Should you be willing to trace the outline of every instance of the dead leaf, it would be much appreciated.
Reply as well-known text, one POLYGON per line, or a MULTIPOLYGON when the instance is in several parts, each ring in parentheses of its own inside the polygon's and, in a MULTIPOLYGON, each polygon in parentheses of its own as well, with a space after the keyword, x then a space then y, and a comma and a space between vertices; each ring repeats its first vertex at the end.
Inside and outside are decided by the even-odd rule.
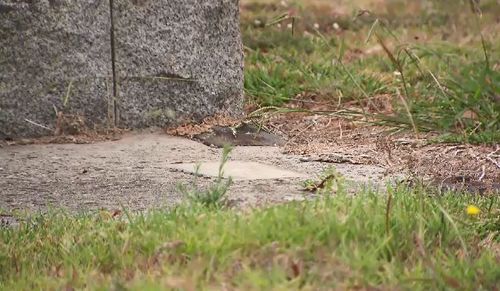
POLYGON ((117 209, 113 211, 111 215, 113 217, 111 218, 116 218, 122 215, 122 211, 117 209))
POLYGON ((291 265, 290 267, 292 271, 292 278, 297 278, 301 273, 301 264, 298 262, 293 260, 291 261, 291 265))
POLYGON ((454 289, 458 290, 463 289, 460 287, 462 287, 459 281, 456 279, 446 275, 444 275, 445 282, 454 289))
POLYGON ((462 118, 467 119, 476 120, 478 119, 478 115, 473 111, 471 110, 467 110, 462 114, 462 118))

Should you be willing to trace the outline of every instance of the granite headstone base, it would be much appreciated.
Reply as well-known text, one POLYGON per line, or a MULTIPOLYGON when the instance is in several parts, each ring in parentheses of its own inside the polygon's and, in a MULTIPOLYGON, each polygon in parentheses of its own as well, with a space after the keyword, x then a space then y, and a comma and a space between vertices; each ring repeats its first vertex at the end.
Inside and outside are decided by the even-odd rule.
POLYGON ((170 125, 188 120, 200 120, 205 117, 221 113, 234 116, 241 113, 243 102, 243 58, 239 24, 239 4, 237 0, 42 0, 19 1, 15 0, 0 0, 0 138, 49 135, 57 133, 58 113, 81 117, 87 127, 93 128, 111 126, 130 128, 170 125))
POLYGON ((235 115, 241 113, 243 102, 243 55, 239 24, 239 0, 144 0, 140 1, 114 0, 115 38, 115 46, 119 94, 120 124, 126 127, 161 126, 189 119, 199 120, 205 117, 220 113, 235 115))
POLYGON ((55 132, 57 120, 57 112, 81 116, 89 127, 99 126, 108 123, 110 110, 113 102, 111 96, 111 48, 109 38, 110 27, 109 2, 90 0, 55 0, 51 1, 35 0, 30 1, 0 0, 0 138, 49 135, 55 132))

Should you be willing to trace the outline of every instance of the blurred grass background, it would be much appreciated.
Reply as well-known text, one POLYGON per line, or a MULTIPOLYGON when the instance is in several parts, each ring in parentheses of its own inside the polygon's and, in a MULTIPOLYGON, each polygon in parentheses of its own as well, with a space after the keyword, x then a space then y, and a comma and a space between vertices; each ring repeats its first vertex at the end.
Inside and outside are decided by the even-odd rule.
POLYGON ((243 0, 241 4, 242 30, 246 56, 245 89, 249 102, 255 107, 270 106, 286 106, 287 102, 299 96, 313 96, 322 100, 329 100, 340 109, 353 102, 375 123, 409 128, 417 132, 439 131, 443 141, 453 141, 481 143, 497 143, 500 139, 500 69, 499 56, 500 6, 497 0, 473 1, 422 1, 376 0, 334 1, 319 0, 307 1, 243 0), (373 101, 382 97, 390 103, 375 107, 373 101))

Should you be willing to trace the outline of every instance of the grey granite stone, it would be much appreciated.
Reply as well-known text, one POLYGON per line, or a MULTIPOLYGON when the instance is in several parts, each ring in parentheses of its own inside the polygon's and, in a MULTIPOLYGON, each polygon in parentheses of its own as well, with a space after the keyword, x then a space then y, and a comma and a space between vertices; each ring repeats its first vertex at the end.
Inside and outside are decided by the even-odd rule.
POLYGON ((120 125, 127 127, 162 126, 188 119, 198 120, 204 117, 219 113, 240 114, 243 103, 243 58, 239 24, 239 1, 235 0, 114 0, 114 19, 116 66, 119 94, 120 125))
POLYGON ((152 126, 162 126, 190 119, 198 120, 217 113, 240 114, 243 103, 243 57, 239 26, 239 2, 235 0, 0 0, 0 138, 48 135, 53 134, 56 127, 56 112, 63 112, 69 116, 82 117, 88 127, 99 127, 112 123, 119 126, 132 128, 152 126))
POLYGON ((109 2, 96 0, 0 0, 0 137, 35 136, 52 134, 51 131, 32 124, 36 123, 54 130, 56 121, 56 111, 83 116, 89 126, 99 125, 107 122, 110 103, 111 62, 109 2))

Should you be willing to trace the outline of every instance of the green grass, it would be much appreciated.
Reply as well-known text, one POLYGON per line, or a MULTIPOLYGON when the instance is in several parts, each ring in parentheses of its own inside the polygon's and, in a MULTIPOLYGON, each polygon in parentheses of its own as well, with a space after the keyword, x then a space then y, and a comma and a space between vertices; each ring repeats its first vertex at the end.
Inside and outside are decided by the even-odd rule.
POLYGON ((380 112, 369 109, 370 117, 378 123, 395 125, 418 132, 436 132, 441 134, 440 140, 479 143, 500 143, 500 73, 500 42, 496 30, 495 17, 500 11, 493 1, 481 1, 482 16, 472 13, 469 1, 445 1, 423 4, 416 8, 403 1, 389 1, 380 9, 370 6, 372 1, 353 1, 343 6, 351 8, 351 14, 335 15, 330 13, 336 9, 323 1, 292 1, 285 7, 277 1, 267 1, 247 0, 242 19, 242 28, 246 50, 245 89, 250 101, 260 106, 283 106, 302 92, 321 96, 341 109, 346 102, 356 101, 359 107, 369 108, 371 98, 386 94, 392 97, 392 112, 380 112), (364 7, 371 7, 375 9, 369 14, 358 16, 356 10, 364 7), (377 36, 388 49, 381 50, 377 36), (338 29, 332 28, 333 23, 338 29))
POLYGON ((363 192, 354 197, 340 193, 304 203, 292 203, 241 213, 235 211, 197 206, 182 206, 169 210, 157 210, 142 214, 126 214, 114 218, 107 212, 74 216, 58 212, 31 217, 15 229, 0 228, 0 290, 52 290, 65 288, 154 290, 163 288, 198 289, 219 289, 223 287, 250 290, 275 289, 285 290, 302 288, 312 290, 324 289, 369 288, 416 290, 434 289, 493 290, 500 282, 500 211, 498 197, 483 197, 450 193, 436 196, 421 190, 412 190, 402 187, 388 190, 386 195, 363 192), (464 210, 473 203, 482 210, 478 216, 468 216, 464 210))

